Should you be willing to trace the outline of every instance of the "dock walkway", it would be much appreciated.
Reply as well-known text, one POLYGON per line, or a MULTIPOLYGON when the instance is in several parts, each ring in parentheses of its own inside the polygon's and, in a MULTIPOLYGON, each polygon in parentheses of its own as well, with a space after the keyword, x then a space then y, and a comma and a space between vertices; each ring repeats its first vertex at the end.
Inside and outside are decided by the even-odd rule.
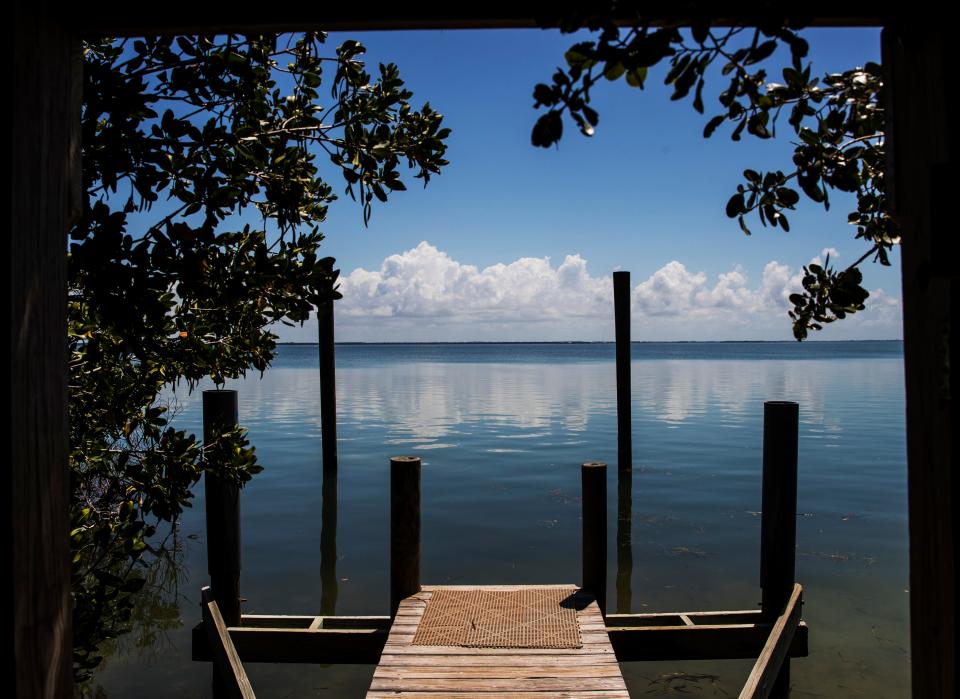
MULTIPOLYGON (((548 696, 575 699, 625 699, 629 696, 597 603, 589 594, 572 585, 534 586, 424 586, 420 591, 402 600, 367 695, 368 699, 400 698, 459 699, 485 699, 506 695, 522 699, 543 699, 548 696), (431 599, 437 604, 442 593, 448 597, 478 591, 493 601, 498 593, 532 594, 544 590, 560 590, 567 599, 557 607, 575 611, 576 627, 580 647, 530 647, 543 644, 528 626, 546 623, 548 635, 558 629, 558 619, 515 621, 507 633, 517 645, 505 637, 500 643, 495 636, 458 645, 425 645, 422 634, 414 641, 431 599)), ((462 610, 457 619, 450 618, 434 620, 433 643, 437 642, 437 631, 456 631, 449 624, 466 622, 468 630, 477 628, 475 620, 490 611, 485 609, 462 610)), ((501 623, 496 630, 504 631, 501 623)))

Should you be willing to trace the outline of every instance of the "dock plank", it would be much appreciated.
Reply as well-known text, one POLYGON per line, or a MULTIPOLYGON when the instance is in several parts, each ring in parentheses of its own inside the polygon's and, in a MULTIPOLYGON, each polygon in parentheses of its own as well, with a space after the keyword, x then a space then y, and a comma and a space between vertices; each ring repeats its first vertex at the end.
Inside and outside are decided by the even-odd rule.
MULTIPOLYGON (((434 591, 445 589, 461 590, 516 591, 524 586, 505 585, 501 586, 424 586, 421 591, 402 600, 367 695, 368 699, 392 698, 397 699, 490 699, 508 694, 518 699, 545 699, 549 697, 568 699, 628 699, 628 693, 598 606, 592 599, 576 613, 582 647, 557 649, 537 648, 502 648, 412 645, 412 641, 434 591)), ((576 592, 578 587, 570 585, 536 586, 561 588, 576 592)))

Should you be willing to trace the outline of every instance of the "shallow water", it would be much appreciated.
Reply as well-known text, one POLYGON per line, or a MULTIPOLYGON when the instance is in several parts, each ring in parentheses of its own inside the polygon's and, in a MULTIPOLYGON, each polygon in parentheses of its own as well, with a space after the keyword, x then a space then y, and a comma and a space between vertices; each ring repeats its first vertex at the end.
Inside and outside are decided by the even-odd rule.
MULTIPOLYGON (((575 583, 579 575, 579 463, 595 459, 610 463, 608 607, 640 612, 752 608, 758 603, 762 402, 776 398, 800 402, 797 578, 805 587, 804 617, 810 626, 810 658, 793 661, 794 696, 906 697, 909 687, 906 478, 901 344, 893 342, 839 343, 641 343, 633 345, 633 430, 632 573, 629 586, 617 588, 615 354, 611 344, 338 345, 339 458, 336 587, 323 589, 320 563, 321 489, 319 401, 316 346, 283 346, 271 370, 227 385, 240 391, 240 417, 265 468, 242 493, 244 611, 251 613, 319 614, 322 597, 341 614, 386 614, 388 602, 388 458, 412 453, 423 457, 423 581, 433 583, 575 583)), ((209 666, 190 662, 189 630, 199 618, 199 588, 206 583, 202 490, 178 529, 183 565, 179 579, 181 625, 145 639, 123 638, 97 679, 110 697, 208 697, 209 666)), ((623 663, 632 696, 686 692, 702 696, 735 696, 750 670, 750 661, 623 663)), ((373 667, 248 665, 258 697, 317 696, 363 697, 373 667)), ((200 396, 180 390, 178 424, 200 431, 200 396)))

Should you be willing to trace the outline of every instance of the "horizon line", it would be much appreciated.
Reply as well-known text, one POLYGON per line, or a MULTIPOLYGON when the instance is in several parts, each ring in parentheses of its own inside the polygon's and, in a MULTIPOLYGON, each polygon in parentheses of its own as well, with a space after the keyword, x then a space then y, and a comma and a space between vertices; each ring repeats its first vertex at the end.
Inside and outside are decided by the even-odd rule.
MULTIPOLYGON (((479 340, 445 341, 336 341, 334 345, 396 345, 400 344, 419 345, 512 344, 616 344, 614 340, 598 340, 592 341, 570 340, 531 340, 521 341, 499 340, 479 340)), ((902 338, 880 338, 877 339, 815 340, 806 340, 802 342, 795 340, 631 340, 630 344, 793 344, 797 345, 810 344, 884 342, 903 342, 902 338)), ((284 341, 275 343, 279 345, 318 345, 319 342, 284 341)))

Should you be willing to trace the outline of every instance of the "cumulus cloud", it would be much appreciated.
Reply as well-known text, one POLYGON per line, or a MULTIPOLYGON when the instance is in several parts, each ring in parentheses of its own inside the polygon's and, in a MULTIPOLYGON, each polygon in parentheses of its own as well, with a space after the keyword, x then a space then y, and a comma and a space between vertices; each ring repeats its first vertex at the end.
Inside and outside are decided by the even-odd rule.
MULTIPOLYGON (((519 259, 482 268, 453 259, 426 240, 410 250, 387 257, 377 270, 356 269, 341 279, 342 301, 338 302, 338 324, 349 333, 342 339, 380 339, 384 329, 394 328, 396 340, 533 339, 608 339, 612 332, 612 285, 607 275, 592 276, 586 260, 578 254, 568 255, 557 265, 549 257, 519 259)), ((632 296, 633 319, 643 330, 634 336, 643 339, 765 339, 790 337, 786 316, 790 294, 799 291, 802 271, 776 261, 767 262, 755 284, 740 265, 711 279, 705 272, 689 270, 681 261, 669 261, 645 279, 635 280, 632 296)), ((899 327, 899 300, 879 290, 872 292, 868 311, 852 317, 842 325, 852 329, 859 326, 877 329, 873 336, 897 336, 899 327)), ((824 250, 822 254, 835 259, 836 250, 824 250)))
POLYGON ((549 258, 521 258, 508 264, 500 263, 481 269, 473 265, 461 264, 425 241, 411 250, 387 257, 378 271, 356 270, 342 279, 341 288, 344 298, 338 307, 342 315, 357 317, 366 316, 420 318, 454 317, 464 320, 497 320, 503 322, 522 322, 589 316, 612 297, 608 280, 590 277, 585 261, 580 255, 569 255, 555 268, 549 258))

